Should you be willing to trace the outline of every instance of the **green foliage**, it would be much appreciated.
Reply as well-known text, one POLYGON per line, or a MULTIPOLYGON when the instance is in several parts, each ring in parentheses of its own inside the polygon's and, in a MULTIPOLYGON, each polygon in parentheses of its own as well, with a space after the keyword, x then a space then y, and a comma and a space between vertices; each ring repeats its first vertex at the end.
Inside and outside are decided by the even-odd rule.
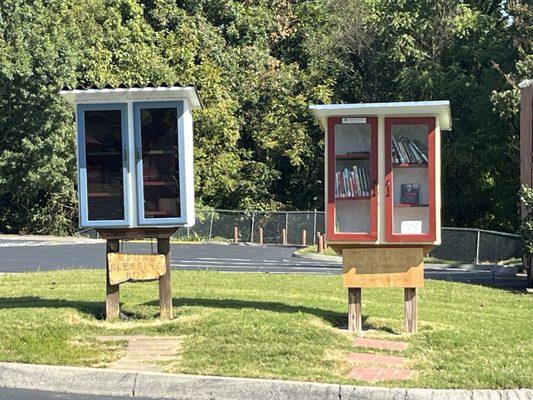
POLYGON ((526 216, 523 220, 520 228, 520 232, 522 237, 522 241, 524 249, 524 254, 529 255, 533 255, 533 189, 526 185, 522 185, 520 192, 520 199, 522 204, 525 208, 526 212, 526 216))
POLYGON ((445 224, 513 230, 518 226, 515 195, 518 188, 518 166, 517 81, 532 74, 531 28, 532 8, 525 2, 439 0, 435 1, 341 0, 176 0, 4 0, 0 5, 0 232, 69 233, 76 229, 74 127, 72 110, 57 96, 58 89, 65 84, 175 82, 197 84, 205 107, 195 114, 196 197, 199 205, 223 208, 323 208, 323 134, 308 111, 308 103, 448 99, 452 101, 453 131, 443 135, 443 205, 445 224))
POLYGON ((524 68, 517 62, 521 54, 531 54, 531 28, 523 18, 531 18, 533 9, 525 3, 477 2, 466 3, 454 0, 409 1, 364 0, 358 1, 334 0, 332 10, 341 10, 334 22, 337 47, 333 47, 333 53, 344 61, 338 79, 348 83, 338 91, 340 98, 352 101, 378 101, 450 99, 452 107, 453 131, 443 133, 443 201, 444 223, 453 226, 472 226, 508 230, 516 230, 518 219, 515 194, 518 190, 519 164, 516 89, 516 82, 509 82, 505 75, 524 68), (495 105, 498 94, 511 89, 514 95, 514 102, 500 102, 498 111, 495 105), (513 115, 504 119, 501 114, 513 115))

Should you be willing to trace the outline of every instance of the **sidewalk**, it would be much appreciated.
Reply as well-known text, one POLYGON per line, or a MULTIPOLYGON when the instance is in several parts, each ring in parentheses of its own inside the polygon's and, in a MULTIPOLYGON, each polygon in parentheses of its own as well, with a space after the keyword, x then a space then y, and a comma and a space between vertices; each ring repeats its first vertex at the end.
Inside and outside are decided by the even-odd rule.
POLYGON ((98 395, 154 398, 180 400, 321 400, 389 400, 393 399, 418 400, 462 399, 467 400, 533 400, 533 389, 493 390, 470 390, 454 389, 446 390, 367 387, 344 385, 260 379, 164 374, 162 373, 138 372, 71 367, 38 365, 11 363, 0 363, 0 387, 98 395))

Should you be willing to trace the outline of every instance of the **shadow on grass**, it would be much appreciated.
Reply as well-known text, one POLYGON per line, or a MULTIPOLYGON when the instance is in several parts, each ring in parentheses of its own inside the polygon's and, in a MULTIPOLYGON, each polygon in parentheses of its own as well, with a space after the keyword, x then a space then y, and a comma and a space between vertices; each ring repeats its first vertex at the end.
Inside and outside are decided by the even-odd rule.
MULTIPOLYGON (((320 318, 335 328, 343 329, 347 329, 347 313, 341 313, 325 309, 300 305, 292 305, 279 302, 265 301, 255 301, 235 299, 219 299, 197 298, 173 298, 173 306, 178 308, 183 306, 198 307, 203 307, 221 309, 253 309, 287 314, 296 313, 303 313, 313 315, 320 318)), ((367 322, 368 316, 362 315, 364 329, 372 329, 384 331, 393 334, 399 333, 388 327, 375 325, 367 322)), ((158 305, 158 301, 149 301, 142 305, 158 305)))
POLYGON ((73 308, 85 314, 92 316, 97 319, 105 319, 105 306, 104 302, 79 301, 64 299, 53 299, 43 298, 36 296, 25 296, 23 297, 12 297, 6 298, 0 297, 0 310, 5 309, 36 308, 73 308))
MULTIPOLYGON (((191 306, 224 309, 254 309, 275 312, 284 314, 303 313, 316 316, 328 323, 333 327, 341 329, 347 329, 347 314, 314 307, 290 305, 285 303, 266 301, 255 301, 232 299, 181 298, 173 298, 173 307, 191 306)), ((43 308, 71 308, 99 320, 105 320, 105 306, 104 302, 77 301, 65 299, 50 299, 33 296, 23 296, 25 297, 5 298, 0 297, 0 309, 43 308)), ((375 325, 367 322, 368 316, 363 315, 363 328, 384 331, 393 334, 399 333, 388 327, 375 325)), ((139 320, 152 319, 143 315, 121 309, 121 314, 128 320, 135 319, 139 320)), ((150 306, 159 306, 158 301, 150 301, 142 304, 150 306)), ((154 314, 154 318, 159 315, 154 314)))

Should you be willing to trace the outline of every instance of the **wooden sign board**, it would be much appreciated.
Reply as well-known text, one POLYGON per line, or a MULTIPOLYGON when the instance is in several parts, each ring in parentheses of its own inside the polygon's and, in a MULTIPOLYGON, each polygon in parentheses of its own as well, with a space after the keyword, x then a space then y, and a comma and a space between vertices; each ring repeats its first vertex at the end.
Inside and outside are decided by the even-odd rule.
POLYGON ((343 262, 343 285, 347 288, 376 288, 380 287, 401 288, 416 288, 423 287, 424 280, 423 259, 423 248, 408 248, 351 248, 342 250, 343 262))
POLYGON ((145 281, 157 279, 166 274, 166 257, 162 254, 130 254, 118 253, 107 253, 108 260, 109 276, 110 284, 115 285, 129 281, 145 281))

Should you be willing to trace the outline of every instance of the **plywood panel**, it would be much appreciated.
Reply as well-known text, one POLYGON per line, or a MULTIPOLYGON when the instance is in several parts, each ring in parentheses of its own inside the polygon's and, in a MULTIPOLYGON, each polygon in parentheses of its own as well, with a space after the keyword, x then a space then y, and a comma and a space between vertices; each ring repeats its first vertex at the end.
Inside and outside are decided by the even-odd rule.
POLYGON ((343 281, 344 287, 358 287, 362 288, 383 287, 389 287, 410 288, 423 287, 424 278, 423 273, 423 248, 365 248, 343 249, 342 253, 343 259, 343 281))
POLYGON ((129 281, 135 281, 154 280, 166 274, 166 256, 162 254, 137 254, 115 253, 108 253, 109 280, 111 284, 117 284, 129 281))

